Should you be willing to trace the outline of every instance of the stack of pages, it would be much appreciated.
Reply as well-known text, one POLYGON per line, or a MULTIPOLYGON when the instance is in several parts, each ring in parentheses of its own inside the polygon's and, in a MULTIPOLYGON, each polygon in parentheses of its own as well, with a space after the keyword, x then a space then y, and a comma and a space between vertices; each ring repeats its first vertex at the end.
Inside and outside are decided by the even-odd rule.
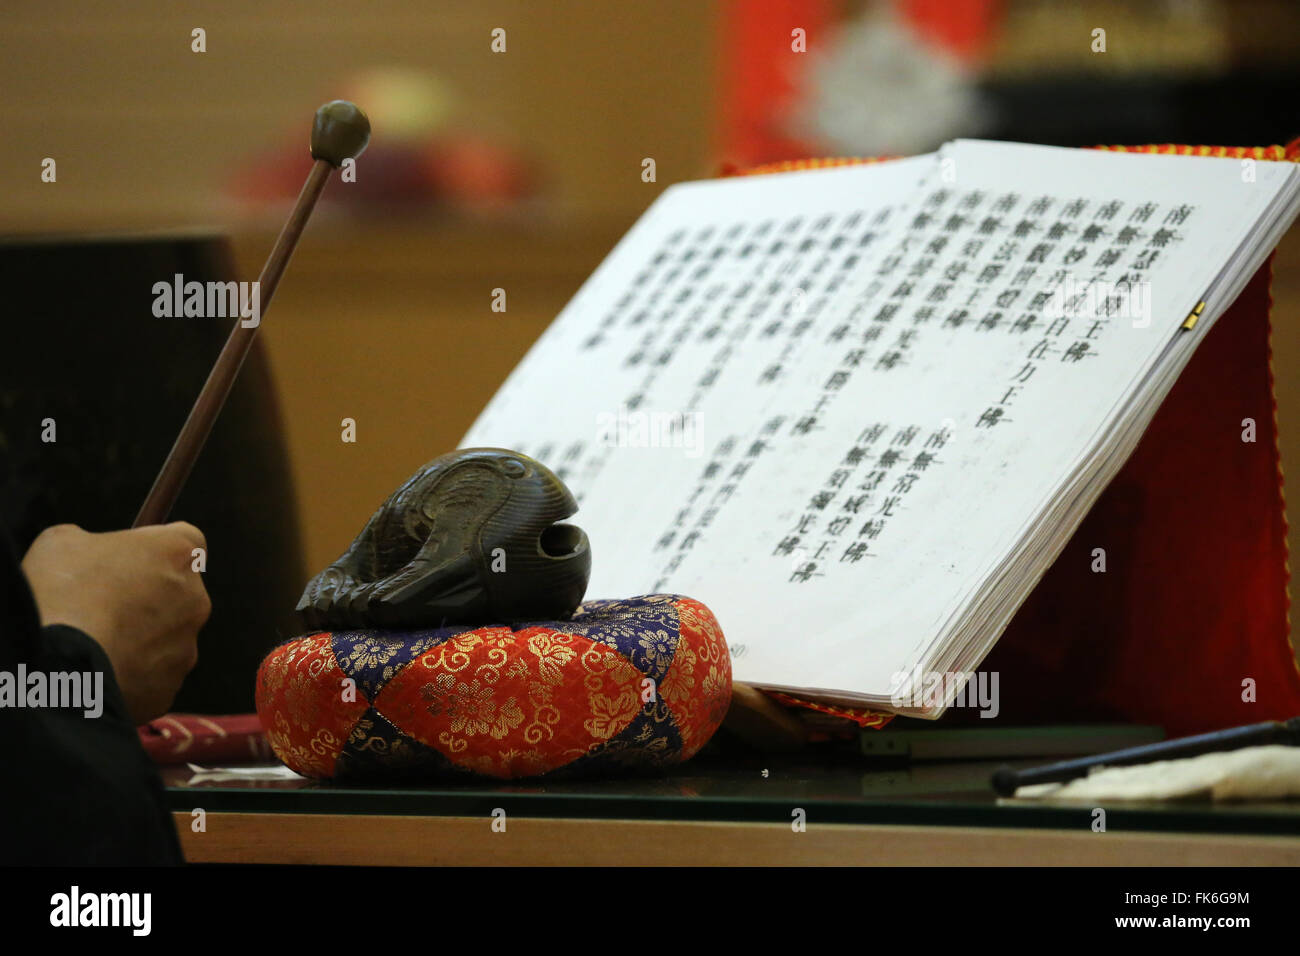
POLYGON ((714 609, 728 637, 736 680, 831 702, 936 718, 962 689, 959 678, 974 671, 1133 449, 1196 347, 1270 253, 1300 209, 1300 169, 1290 163, 1094 151, 958 140, 929 155, 889 162, 676 185, 665 191, 609 255, 507 380, 462 444, 513 448, 548 464, 575 492, 594 556, 589 598, 615 598, 660 591, 688 594, 714 609))

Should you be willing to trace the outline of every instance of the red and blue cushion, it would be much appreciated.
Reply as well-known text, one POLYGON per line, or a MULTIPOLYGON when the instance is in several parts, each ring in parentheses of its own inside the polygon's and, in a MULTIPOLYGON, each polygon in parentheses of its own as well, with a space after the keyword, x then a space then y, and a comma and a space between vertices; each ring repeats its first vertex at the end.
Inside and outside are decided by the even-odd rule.
POLYGON ((424 631, 365 630, 304 635, 272 651, 258 669, 256 707, 274 752, 291 769, 309 777, 351 779, 451 779, 477 775, 499 779, 665 768, 691 758, 710 738, 724 719, 732 695, 729 653, 715 616, 701 602, 675 595, 653 595, 618 601, 592 601, 580 606, 570 620, 506 626, 456 626, 424 631))

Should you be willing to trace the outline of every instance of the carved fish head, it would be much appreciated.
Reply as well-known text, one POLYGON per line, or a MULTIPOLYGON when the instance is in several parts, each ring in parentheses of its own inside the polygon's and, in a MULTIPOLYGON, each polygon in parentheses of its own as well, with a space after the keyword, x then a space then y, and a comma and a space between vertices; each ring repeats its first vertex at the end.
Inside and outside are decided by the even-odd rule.
POLYGON ((296 608, 307 626, 315 629, 430 628, 459 623, 506 623, 567 618, 581 602, 590 576, 591 558, 587 537, 581 528, 562 522, 577 511, 577 503, 565 485, 545 466, 521 453, 495 448, 470 448, 444 455, 423 466, 385 501, 343 555, 309 582, 296 608))

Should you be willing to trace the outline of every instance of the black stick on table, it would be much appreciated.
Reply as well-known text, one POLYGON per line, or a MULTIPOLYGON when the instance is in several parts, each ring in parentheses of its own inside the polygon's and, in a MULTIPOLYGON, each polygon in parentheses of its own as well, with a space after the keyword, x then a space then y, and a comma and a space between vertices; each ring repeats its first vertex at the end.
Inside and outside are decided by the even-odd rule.
POLYGON ((991 780, 993 788, 999 795, 1010 797, 1021 786, 1054 782, 1063 782, 1087 775, 1092 768, 1100 766, 1121 766, 1197 756, 1203 754, 1271 744, 1300 746, 1300 716, 1283 722, 1266 722, 1129 748, 1105 754, 1071 760, 1019 771, 1004 766, 995 771, 991 780))

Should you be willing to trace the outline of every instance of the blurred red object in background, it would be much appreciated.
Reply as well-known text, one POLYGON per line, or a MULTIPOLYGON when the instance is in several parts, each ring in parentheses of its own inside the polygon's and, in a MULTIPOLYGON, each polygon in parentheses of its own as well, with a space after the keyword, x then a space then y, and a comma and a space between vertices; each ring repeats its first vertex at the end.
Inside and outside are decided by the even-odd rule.
MULTIPOLYGON (((811 55, 821 50, 843 21, 844 4, 837 0, 724 0, 719 22, 720 110, 717 154, 723 162, 742 167, 825 155, 826 147, 792 135, 784 118, 804 107, 802 79, 811 55), (802 29, 806 53, 794 50, 794 31, 802 29)), ((972 67, 980 62, 989 48, 1003 12, 1003 0, 896 0, 892 11, 928 43, 972 67)))
MULTIPOLYGON (((470 210, 503 209, 535 194, 541 181, 534 165, 520 150, 451 122, 455 99, 436 76, 406 68, 382 68, 364 72, 343 85, 343 94, 368 112, 374 133, 369 149, 357 160, 354 182, 342 175, 326 189, 322 202, 387 215, 405 212, 422 213, 433 207, 470 210)), ((311 163, 303 138, 295 133, 277 147, 254 157, 235 174, 230 191, 236 200, 258 206, 293 201, 311 163)))
MULTIPOLYGON (((430 205, 483 208, 508 206, 535 193, 538 179, 530 163, 514 151, 474 135, 461 133, 432 137, 422 144, 373 144, 357 162, 356 182, 330 184, 322 202, 369 208, 398 206, 417 210, 430 205)), ((239 201, 260 205, 294 199, 312 162, 298 136, 293 143, 255 158, 237 174, 230 190, 239 201)))

